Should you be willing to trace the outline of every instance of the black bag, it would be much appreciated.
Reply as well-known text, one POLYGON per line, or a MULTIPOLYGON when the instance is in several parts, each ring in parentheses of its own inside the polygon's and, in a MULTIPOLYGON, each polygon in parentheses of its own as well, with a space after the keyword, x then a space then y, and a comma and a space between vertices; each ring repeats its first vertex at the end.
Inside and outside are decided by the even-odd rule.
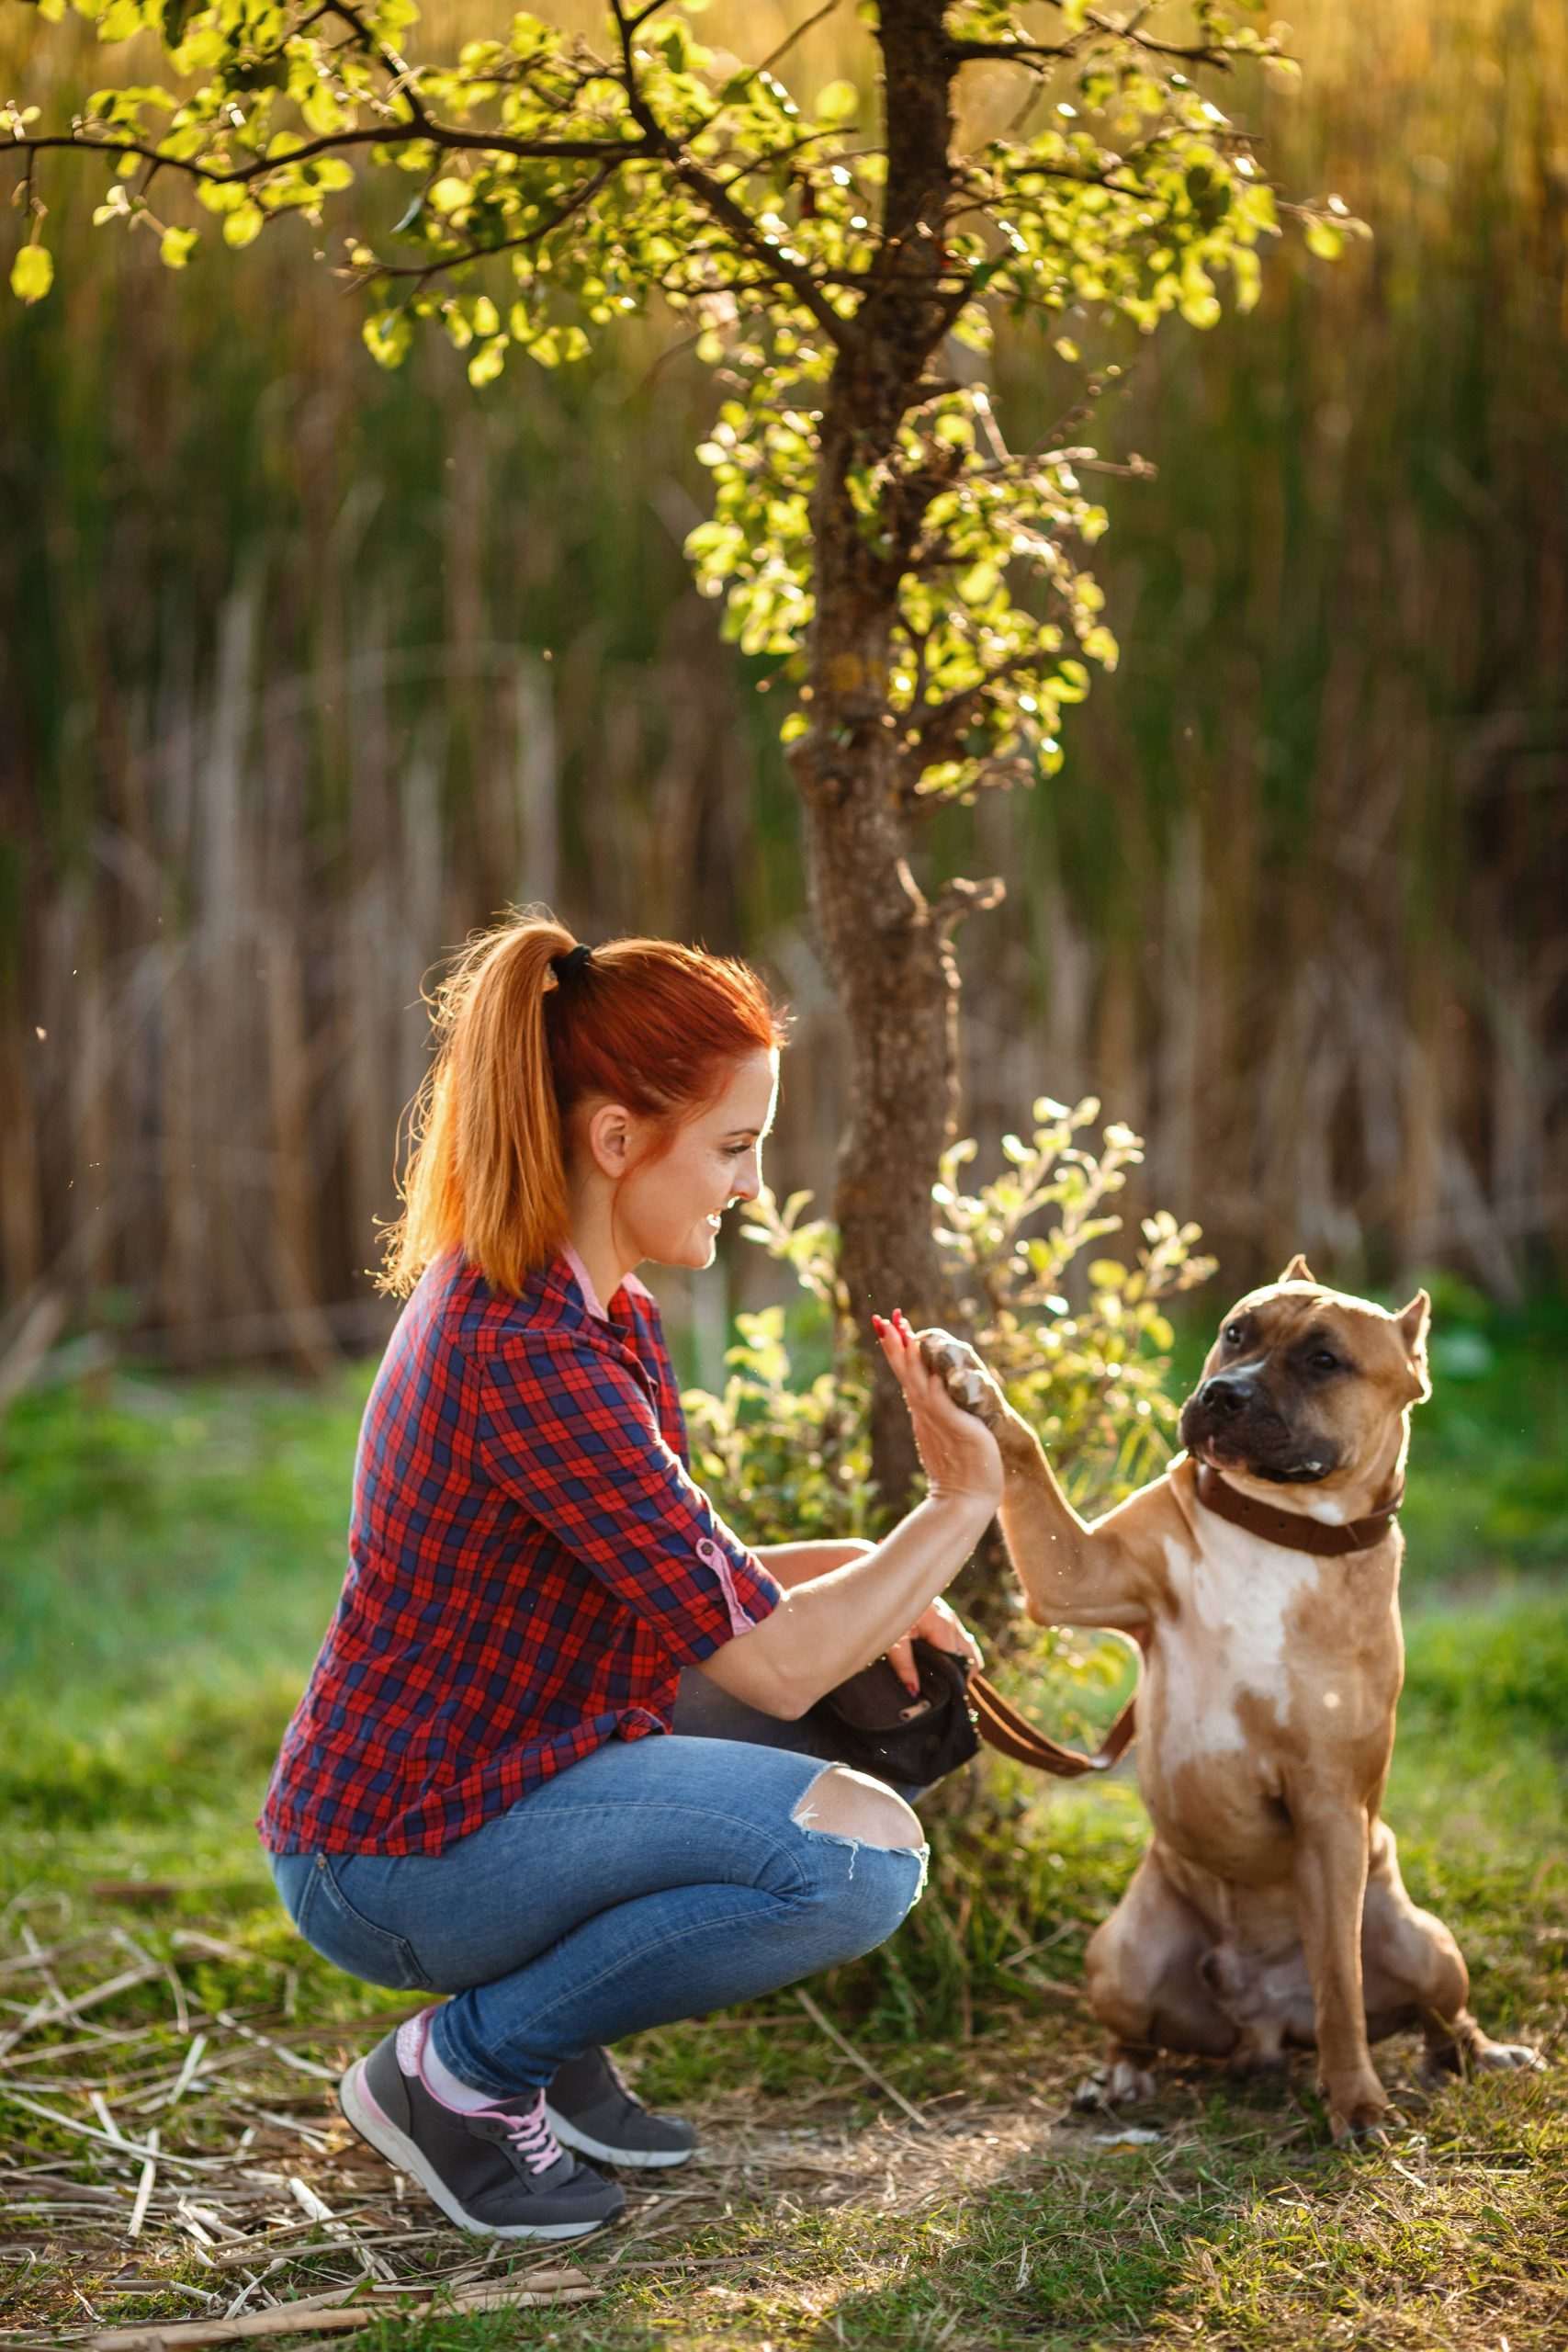
POLYGON ((827 1692, 808 1712, 828 1736, 840 1760, 901 1788, 930 1786, 976 1755, 979 1744, 967 1694, 972 1661, 918 1637, 911 1646, 921 1686, 919 1700, 912 1698, 885 1657, 827 1692))

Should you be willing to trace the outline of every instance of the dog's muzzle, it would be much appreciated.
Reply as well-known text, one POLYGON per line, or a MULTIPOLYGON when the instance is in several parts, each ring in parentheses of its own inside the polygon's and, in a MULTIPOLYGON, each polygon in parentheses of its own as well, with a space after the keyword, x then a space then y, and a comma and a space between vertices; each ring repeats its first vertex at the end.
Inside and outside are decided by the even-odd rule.
POLYGON ((1179 1424, 1179 1440, 1189 1453, 1223 1467, 1227 1464, 1276 1483, 1317 1483, 1337 1465, 1337 1449, 1321 1436, 1300 1437, 1255 1377, 1220 1372, 1203 1383, 1184 1403, 1179 1424))

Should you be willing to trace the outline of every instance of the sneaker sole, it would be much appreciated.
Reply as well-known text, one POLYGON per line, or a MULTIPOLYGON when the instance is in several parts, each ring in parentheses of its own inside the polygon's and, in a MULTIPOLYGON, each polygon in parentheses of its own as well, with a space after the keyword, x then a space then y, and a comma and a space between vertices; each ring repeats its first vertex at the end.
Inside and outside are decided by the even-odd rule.
POLYGON ((413 2177, 449 2220, 467 2233, 509 2238, 559 2240, 581 2237, 605 2226, 615 2215, 575 2222, 500 2225, 477 2219, 464 2210, 419 2148, 382 2110, 365 2081, 365 2061, 359 2060, 341 2080, 338 2089, 339 2107, 355 2132, 396 2168, 413 2177))
POLYGON ((666 2151, 624 2148, 596 2140, 554 2109, 547 2099, 545 2109, 546 2120, 558 2141, 581 2155, 623 2167, 641 2169, 674 2167, 689 2162, 696 2152, 694 2147, 666 2151))

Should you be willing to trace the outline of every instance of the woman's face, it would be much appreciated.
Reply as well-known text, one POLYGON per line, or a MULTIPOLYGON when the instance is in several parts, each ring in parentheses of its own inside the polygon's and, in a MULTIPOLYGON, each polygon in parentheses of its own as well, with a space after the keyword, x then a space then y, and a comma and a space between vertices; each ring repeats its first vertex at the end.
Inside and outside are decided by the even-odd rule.
POLYGON ((736 1064, 721 1094, 679 1128, 668 1148, 643 1168, 635 1163, 647 1144, 647 1125, 614 1105, 601 1105, 589 1116, 587 1139, 599 1168, 618 1181, 613 1205, 613 1236, 623 1262, 648 1259, 663 1265, 700 1269, 713 1262, 721 1211, 733 1201, 754 1199, 761 1188, 761 1150, 774 1116, 778 1077, 778 1054, 761 1050, 736 1064))

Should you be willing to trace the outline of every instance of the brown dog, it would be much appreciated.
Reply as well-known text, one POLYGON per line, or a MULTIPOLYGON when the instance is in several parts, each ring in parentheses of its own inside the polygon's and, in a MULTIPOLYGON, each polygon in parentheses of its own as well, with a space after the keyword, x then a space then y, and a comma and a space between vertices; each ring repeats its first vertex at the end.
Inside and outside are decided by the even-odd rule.
POLYGON ((1426 1293, 1397 1315, 1318 1285, 1299 1256, 1276 1284, 1253 1292, 1230 1311, 1179 1420, 1185 1453, 1166 1475, 1090 1527, 1067 1504, 1032 1430, 1010 1407, 975 1351, 940 1330, 920 1334, 925 1359, 996 1431, 1007 1470, 1000 1515, 1009 1551, 1037 1623, 1118 1628, 1138 1640, 1145 1657, 1136 1755, 1154 1835, 1126 1894, 1087 1949, 1089 1999, 1108 2033, 1109 2097, 1120 2102, 1151 2093, 1147 2061, 1158 2048, 1226 2059, 1240 2069, 1281 2065, 1287 2045, 1316 2046, 1336 2138, 1375 2132, 1390 2104, 1370 2058, 1370 2041, 1420 2026, 1434 2069, 1533 2067, 1534 2051, 1492 2042, 1468 2013, 1466 1965, 1449 1929, 1409 1900, 1380 1809, 1391 1758, 1404 1657, 1396 1592, 1403 1544, 1396 1519, 1413 1403, 1427 1396, 1426 1293))

